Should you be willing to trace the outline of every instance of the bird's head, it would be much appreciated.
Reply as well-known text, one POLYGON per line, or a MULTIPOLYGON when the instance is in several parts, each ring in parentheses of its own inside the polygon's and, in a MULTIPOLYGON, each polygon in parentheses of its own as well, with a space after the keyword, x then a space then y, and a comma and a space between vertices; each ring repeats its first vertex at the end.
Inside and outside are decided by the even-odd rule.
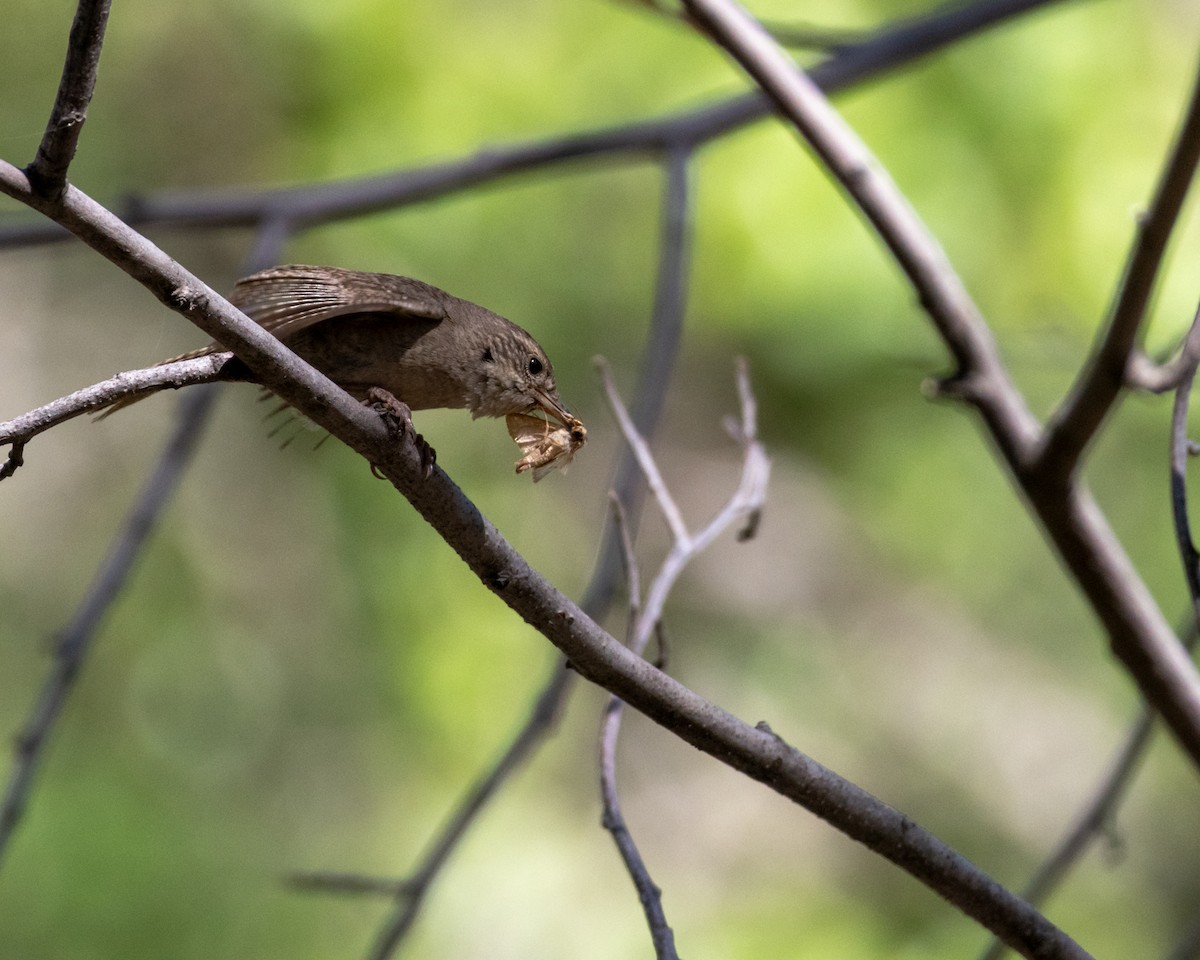
POLYGON ((539 410, 563 424, 572 418, 558 397, 552 364, 539 344, 525 331, 512 323, 502 329, 489 331, 490 335, 480 341, 471 362, 472 366, 468 379, 468 406, 473 417, 499 417, 511 414, 526 414, 539 410))

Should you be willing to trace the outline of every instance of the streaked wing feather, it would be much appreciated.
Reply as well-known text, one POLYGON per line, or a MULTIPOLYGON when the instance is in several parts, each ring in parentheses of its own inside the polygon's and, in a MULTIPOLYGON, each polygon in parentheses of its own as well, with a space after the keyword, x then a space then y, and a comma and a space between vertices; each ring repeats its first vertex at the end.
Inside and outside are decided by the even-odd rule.
POLYGON ((240 280, 231 294, 230 301, 278 338, 285 339, 314 324, 333 317, 356 313, 392 314, 401 318, 439 321, 448 318, 443 293, 422 282, 397 276, 300 265, 288 265, 273 268, 240 280))

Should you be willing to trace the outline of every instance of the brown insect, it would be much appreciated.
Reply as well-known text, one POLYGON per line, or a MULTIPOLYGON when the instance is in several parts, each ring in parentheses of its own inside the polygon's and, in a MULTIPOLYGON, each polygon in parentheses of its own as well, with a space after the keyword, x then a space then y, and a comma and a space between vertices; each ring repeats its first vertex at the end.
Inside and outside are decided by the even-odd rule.
POLYGON ((538 481, 553 469, 566 469, 572 461, 575 454, 586 442, 587 432, 582 422, 568 413, 563 426, 542 417, 523 414, 508 414, 506 418, 506 424, 510 435, 525 455, 514 464, 518 474, 531 470, 534 482, 538 481))

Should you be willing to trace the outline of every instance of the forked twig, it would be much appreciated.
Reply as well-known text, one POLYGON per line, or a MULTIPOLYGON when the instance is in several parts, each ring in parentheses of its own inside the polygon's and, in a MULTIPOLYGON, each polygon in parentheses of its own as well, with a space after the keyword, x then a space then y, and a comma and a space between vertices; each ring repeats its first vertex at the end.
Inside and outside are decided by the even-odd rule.
MULTIPOLYGON (((743 448, 742 481, 723 509, 696 535, 691 534, 644 438, 640 435, 618 394, 606 362, 597 360, 606 400, 672 533, 673 545, 650 586, 645 604, 641 599, 639 570, 630 540, 623 539, 631 614, 627 644, 634 653, 643 657, 647 644, 660 625, 666 599, 685 566, 726 529, 745 518, 743 532, 756 526, 765 498, 771 464, 757 438, 756 409, 745 360, 738 360, 737 380, 743 415, 729 432, 743 448)), ((649 926, 657 960, 678 960, 673 933, 662 910, 661 891, 652 879, 622 813, 616 783, 616 753, 623 711, 623 701, 613 696, 604 711, 600 735, 600 781, 604 827, 609 830, 637 890, 649 926)), ((614 496, 614 517, 622 530, 620 502, 614 496)))
MULTIPOLYGON (((1200 161, 1200 76, 1198 72, 1178 135, 1166 161, 1148 211, 1139 218, 1137 231, 1103 334, 1089 363, 1084 367, 1067 398, 1048 425, 1037 467, 1048 480, 1061 482, 1074 471, 1084 451, 1130 379, 1131 365, 1135 376, 1140 369, 1135 350, 1167 246, 1200 161)), ((1185 355, 1195 350, 1200 344, 1185 344, 1185 355)))

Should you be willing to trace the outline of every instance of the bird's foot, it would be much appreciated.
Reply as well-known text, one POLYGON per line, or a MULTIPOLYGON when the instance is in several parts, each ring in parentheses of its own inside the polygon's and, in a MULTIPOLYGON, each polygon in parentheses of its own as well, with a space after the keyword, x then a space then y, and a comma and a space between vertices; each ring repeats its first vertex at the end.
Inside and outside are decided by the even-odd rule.
MULTIPOLYGON (((381 417, 390 435, 399 440, 410 438, 420 457, 422 479, 431 475, 436 459, 436 452, 415 429, 411 417, 411 408, 384 388, 372 387, 368 390, 365 403, 381 417)), ((376 477, 382 477, 374 463, 371 468, 376 477)))

